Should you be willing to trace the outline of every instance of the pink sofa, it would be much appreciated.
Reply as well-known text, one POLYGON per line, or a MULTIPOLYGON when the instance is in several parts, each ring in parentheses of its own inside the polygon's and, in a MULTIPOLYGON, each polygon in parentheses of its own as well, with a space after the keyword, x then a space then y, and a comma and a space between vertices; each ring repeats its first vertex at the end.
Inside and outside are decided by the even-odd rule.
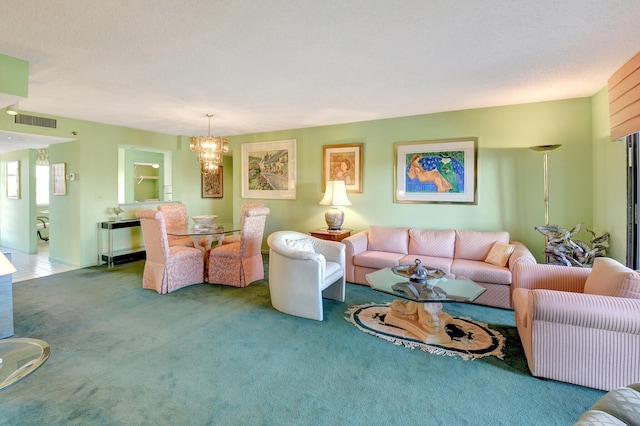
POLYGON ((530 370, 533 376, 546 378, 604 390, 610 390, 631 383, 640 382, 640 274, 609 258, 597 257, 592 268, 570 267, 544 264, 532 265, 522 264, 515 267, 513 298, 515 320, 530 370))
POLYGON ((402 264, 413 264, 416 259, 420 259, 422 264, 441 269, 447 275, 457 277, 465 277, 488 289, 473 303, 503 308, 511 309, 511 294, 512 272, 515 265, 519 263, 536 263, 535 258, 523 243, 509 240, 509 232, 485 232, 462 230, 427 230, 399 227, 372 226, 341 241, 346 247, 346 282, 368 285, 365 275, 380 269, 393 267, 402 264), (484 262, 496 242, 514 245, 514 250, 506 262, 505 267, 484 262))

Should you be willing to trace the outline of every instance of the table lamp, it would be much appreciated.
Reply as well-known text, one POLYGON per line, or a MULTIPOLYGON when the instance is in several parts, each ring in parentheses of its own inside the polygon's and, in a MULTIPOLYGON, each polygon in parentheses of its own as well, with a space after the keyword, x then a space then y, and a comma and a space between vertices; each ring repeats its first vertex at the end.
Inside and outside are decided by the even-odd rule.
POLYGON ((325 220, 327 224, 328 230, 340 230, 344 220, 344 213, 336 207, 343 206, 348 206, 352 205, 347 196, 345 182, 343 181, 327 181, 324 197, 319 204, 333 206, 325 212, 325 220))
MULTIPOLYGON (((14 266, 5 256, 1 251, 0 253, 0 276, 2 276, 16 272, 16 268, 14 266)), ((0 358, 0 367, 2 364, 2 358, 0 358)))

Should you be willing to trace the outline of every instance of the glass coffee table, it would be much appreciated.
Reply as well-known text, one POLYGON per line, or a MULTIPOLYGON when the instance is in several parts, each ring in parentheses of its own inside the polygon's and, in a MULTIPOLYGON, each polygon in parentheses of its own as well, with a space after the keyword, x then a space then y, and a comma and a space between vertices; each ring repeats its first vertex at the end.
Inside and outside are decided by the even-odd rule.
POLYGON ((452 319, 450 315, 442 311, 442 303, 455 302, 470 302, 478 298, 487 289, 467 279, 448 279, 439 271, 442 278, 419 280, 413 280, 395 273, 389 267, 366 275, 366 279, 372 289, 390 294, 404 299, 407 301, 395 300, 390 304, 390 308, 384 319, 385 324, 401 328, 412 334, 425 343, 430 344, 449 343, 451 339, 446 332, 445 327, 452 319))
POLYGON ((0 363, 0 391, 21 380, 39 368, 48 358, 50 354, 50 348, 49 344, 39 339, 25 338, 9 338, 0 340, 0 359, 2 359, 2 363, 0 363))

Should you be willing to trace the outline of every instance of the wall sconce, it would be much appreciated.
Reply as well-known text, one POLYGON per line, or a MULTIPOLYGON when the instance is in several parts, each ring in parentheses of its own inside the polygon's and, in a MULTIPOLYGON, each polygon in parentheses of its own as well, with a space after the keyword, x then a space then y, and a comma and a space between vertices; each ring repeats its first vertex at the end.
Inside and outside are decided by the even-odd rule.
POLYGON ((352 205, 347 196, 345 182, 343 181, 327 181, 325 193, 323 198, 319 204, 324 205, 330 205, 333 207, 325 212, 325 220, 329 230, 340 230, 344 220, 344 213, 336 207, 343 206, 348 206, 352 205))

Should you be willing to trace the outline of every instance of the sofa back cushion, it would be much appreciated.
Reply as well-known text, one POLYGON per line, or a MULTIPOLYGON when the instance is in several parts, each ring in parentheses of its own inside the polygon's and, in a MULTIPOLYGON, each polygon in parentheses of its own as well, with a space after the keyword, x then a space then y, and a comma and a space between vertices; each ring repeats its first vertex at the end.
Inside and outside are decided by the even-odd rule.
POLYGON ((484 261, 496 241, 507 244, 509 243, 509 233, 505 231, 497 232, 488 232, 461 230, 455 230, 455 246, 454 257, 457 259, 462 259, 484 261))
POLYGON ((452 230, 431 230, 409 229, 409 253, 413 254, 453 259, 454 254, 455 240, 455 232, 452 230))
POLYGON ((408 232, 409 228, 390 227, 386 227, 371 225, 368 231, 368 251, 379 251, 396 253, 407 254, 408 252, 408 242, 409 236, 408 232))
POLYGON ((605 257, 597 257, 594 261, 592 269, 585 283, 584 289, 584 293, 591 294, 632 298, 640 298, 640 274, 630 269, 613 259, 605 257))

